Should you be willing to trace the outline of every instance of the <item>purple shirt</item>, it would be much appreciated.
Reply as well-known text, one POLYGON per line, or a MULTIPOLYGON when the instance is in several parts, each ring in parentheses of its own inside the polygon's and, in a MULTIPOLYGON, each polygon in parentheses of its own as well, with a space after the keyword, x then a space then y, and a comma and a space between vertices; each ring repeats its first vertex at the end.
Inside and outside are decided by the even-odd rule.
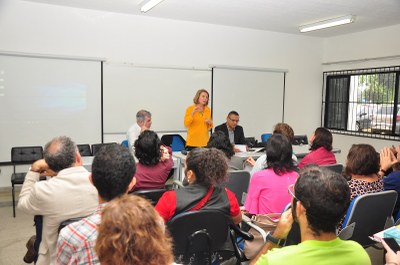
POLYGON ((325 165, 336 164, 336 159, 334 153, 331 151, 329 151, 323 147, 321 147, 317 149, 312 151, 303 158, 298 165, 300 169, 306 165, 311 164, 321 165, 325 165))
POLYGON ((251 179, 245 204, 245 209, 253 214, 281 213, 286 205, 291 202, 291 196, 288 192, 288 187, 296 182, 298 176, 298 172, 292 171, 288 172, 280 176, 276 174, 272 169, 264 169, 266 170, 259 171, 254 174, 251 179))
POLYGON ((160 161, 155 165, 145 165, 140 163, 140 162, 136 164, 136 171, 135 176, 137 181, 133 189, 133 190, 148 189, 158 189, 165 188, 165 183, 171 170, 173 166, 173 161, 171 148, 167 147, 170 154, 170 158, 164 161, 160 161))

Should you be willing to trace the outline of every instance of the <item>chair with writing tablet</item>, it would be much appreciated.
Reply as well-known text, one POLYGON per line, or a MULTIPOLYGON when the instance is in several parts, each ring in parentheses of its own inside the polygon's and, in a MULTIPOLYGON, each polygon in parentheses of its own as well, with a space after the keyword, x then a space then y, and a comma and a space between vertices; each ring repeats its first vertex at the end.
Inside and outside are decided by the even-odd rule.
POLYGON ((308 143, 308 139, 307 135, 294 135, 293 141, 292 144, 295 145, 307 145, 308 143))
POLYGON ((326 168, 337 173, 341 175, 343 172, 343 168, 344 168, 343 164, 333 164, 329 165, 321 165, 321 167, 326 168))
POLYGON ((92 154, 91 149, 89 144, 78 144, 77 147, 81 156, 92 156, 92 154))
POLYGON ((389 227, 393 226, 393 221, 392 214, 397 198, 397 192, 393 190, 388 191, 384 191, 362 195, 355 198, 351 203, 346 214, 342 227, 344 227, 338 236, 344 240, 353 240, 357 242, 365 248, 377 244, 369 237, 389 227))
POLYGON ((115 144, 117 143, 113 142, 111 143, 104 143, 92 144, 91 148, 92 150, 92 155, 95 156, 98 151, 105 145, 115 144))
POLYGON ((164 145, 169 146, 170 146, 173 152, 178 152, 184 150, 185 150, 186 142, 184 138, 179 134, 166 134, 161 137, 161 141, 164 145))
POLYGON ((24 183, 26 172, 17 172, 17 166, 22 165, 26 165, 31 164, 36 161, 43 158, 43 150, 42 146, 26 146, 24 147, 13 147, 11 150, 11 161, 13 165, 13 172, 11 176, 12 191, 13 213, 13 217, 17 216, 16 215, 15 208, 15 185, 21 185, 24 183))
POLYGON ((128 140, 123 140, 121 143, 121 145, 127 148, 129 148, 129 144, 128 140))
POLYGON ((238 201, 241 206, 244 204, 247 194, 250 180, 250 175, 249 171, 243 170, 229 170, 229 174, 228 179, 226 184, 226 188, 227 188, 234 193, 238 201))
POLYGON ((265 133, 261 135, 261 139, 262 143, 266 143, 268 140, 272 135, 272 133, 265 133))

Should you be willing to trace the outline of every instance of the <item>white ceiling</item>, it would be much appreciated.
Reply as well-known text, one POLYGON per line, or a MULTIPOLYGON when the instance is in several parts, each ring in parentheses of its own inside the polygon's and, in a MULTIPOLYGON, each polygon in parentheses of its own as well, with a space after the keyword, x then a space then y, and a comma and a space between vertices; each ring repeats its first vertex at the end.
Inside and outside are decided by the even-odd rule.
POLYGON ((328 37, 357 32, 400 24, 400 0, 165 0, 147 13, 141 13, 140 8, 143 0, 27 0, 34 2, 113 12, 142 16, 181 20, 223 25, 294 34, 300 34, 318 37, 328 37), (332 18, 340 17, 345 15, 356 15, 356 21, 352 24, 306 33, 299 33, 298 26, 332 18))

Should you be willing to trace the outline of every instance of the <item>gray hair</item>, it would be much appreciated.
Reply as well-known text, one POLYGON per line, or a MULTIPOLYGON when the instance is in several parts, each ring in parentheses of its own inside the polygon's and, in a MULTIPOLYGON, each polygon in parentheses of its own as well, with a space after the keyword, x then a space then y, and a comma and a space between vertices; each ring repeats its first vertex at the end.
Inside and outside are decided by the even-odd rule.
POLYGON ((54 138, 49 142, 45 145, 44 152, 44 158, 50 169, 56 172, 58 172, 64 169, 71 167, 75 161, 77 148, 75 144, 69 137, 65 136, 61 136, 54 138))
POLYGON ((143 110, 139 110, 136 115, 136 119, 137 123, 140 123, 144 121, 146 117, 150 117, 151 119, 151 113, 149 111, 145 110, 141 109, 143 110))

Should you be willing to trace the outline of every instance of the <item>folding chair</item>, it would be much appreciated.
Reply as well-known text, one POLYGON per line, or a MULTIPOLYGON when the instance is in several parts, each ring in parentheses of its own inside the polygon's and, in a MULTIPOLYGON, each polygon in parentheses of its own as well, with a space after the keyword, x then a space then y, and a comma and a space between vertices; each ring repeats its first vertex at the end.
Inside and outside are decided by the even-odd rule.
POLYGON ((361 195, 355 198, 351 203, 346 214, 342 227, 344 228, 338 235, 341 239, 348 240, 354 240, 366 248, 370 246, 373 246, 377 243, 368 237, 393 225, 392 213, 397 199, 397 192, 393 190, 389 191, 385 191, 361 195))
POLYGON ((241 207, 244 203, 246 198, 249 185, 250 178, 250 174, 248 171, 244 170, 235 170, 231 171, 230 169, 228 179, 225 186, 231 191, 234 193, 241 207))
POLYGON ((167 190, 165 189, 150 189, 146 190, 139 190, 128 193, 131 195, 136 195, 144 198, 150 201, 153 206, 155 206, 161 197, 167 190))
POLYGON ((91 149, 89 144, 78 144, 77 147, 81 156, 92 156, 92 154, 91 149))
POLYGON ((25 147, 13 147, 11 150, 11 161, 13 164, 13 172, 11 176, 12 191, 13 211, 13 217, 17 216, 16 215, 15 206, 15 185, 23 185, 27 172, 21 172, 17 173, 15 168, 19 165, 30 164, 38 160, 43 158, 43 150, 42 146, 27 146, 25 147))

